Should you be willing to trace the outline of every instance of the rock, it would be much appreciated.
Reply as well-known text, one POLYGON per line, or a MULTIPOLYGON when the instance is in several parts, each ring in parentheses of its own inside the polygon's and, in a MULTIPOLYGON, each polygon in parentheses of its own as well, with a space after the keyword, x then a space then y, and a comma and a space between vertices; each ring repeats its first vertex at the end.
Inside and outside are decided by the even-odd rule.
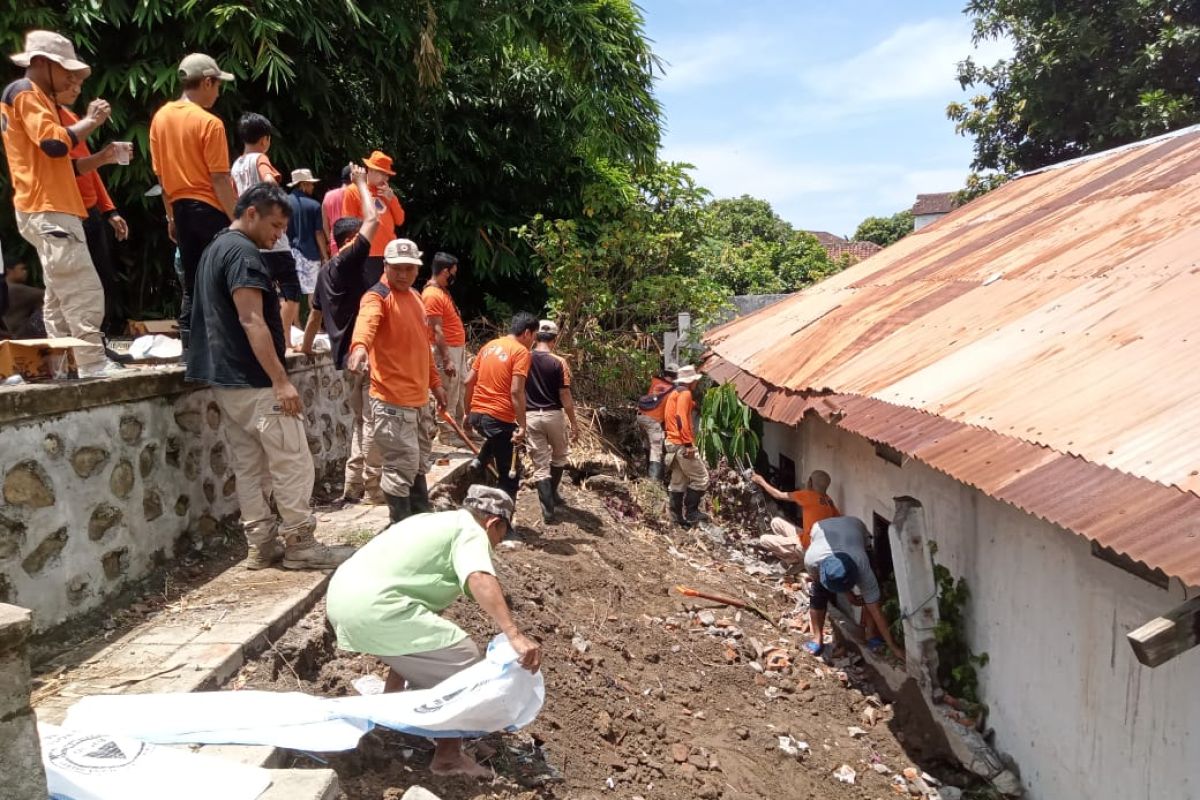
POLYGON ((199 412, 195 410, 180 410, 175 412, 174 417, 177 425, 186 432, 193 434, 199 434, 201 430, 201 416, 199 412))
POLYGON ((879 774, 884 775, 890 774, 891 770, 885 765, 881 763, 874 763, 870 766, 875 772, 879 774))
POLYGON ((138 418, 131 416, 125 416, 121 418, 119 425, 119 434, 122 440, 127 444, 131 445, 137 442, 141 435, 143 430, 143 424, 138 418))
POLYGON ((912 767, 908 767, 902 770, 903 777, 908 781, 913 781, 919 777, 919 771, 912 767))
POLYGON ((857 726, 850 726, 847 731, 847 732, 850 737, 855 739, 865 737, 867 732, 863 729, 857 726))
POLYGON ((227 470, 228 465, 224 443, 219 442, 214 444, 210 451, 210 467, 214 476, 219 477, 223 476, 227 470))
POLYGON ((236 492, 236 477, 232 474, 224 483, 221 491, 222 497, 228 498, 236 492))
POLYGON ((699 611, 697 615, 697 620, 706 627, 714 625, 716 621, 716 616, 714 612, 710 610, 699 611))
POLYGON ((108 552, 102 557, 101 562, 105 576, 110 580, 114 580, 118 578, 127 570, 129 565, 128 552, 127 548, 121 548, 108 552))
POLYGON ((757 661, 749 661, 749 667, 755 672, 760 674, 764 672, 763 666, 757 661))
POLYGON ((165 460, 168 465, 177 468, 180 466, 180 458, 182 451, 182 444, 178 437, 171 436, 167 438, 165 453, 165 460))
POLYGON ((215 538, 221 534, 221 529, 219 521, 211 515, 205 514, 198 519, 195 524, 194 530, 200 539, 206 542, 215 538))
POLYGON ((209 428, 215 431, 219 429, 221 420, 221 412, 219 407, 214 400, 208 404, 206 408, 206 420, 209 428))
POLYGON ((687 759, 687 763, 691 764, 698 770, 707 770, 709 765, 708 757, 698 754, 694 754, 687 759))
POLYGON ((26 537, 26 524, 0 515, 0 559, 7 559, 19 554, 26 537))
POLYGON ((918 776, 909 783, 909 793, 918 796, 924 796, 929 794, 933 791, 929 785, 924 780, 918 776))
POLYGON ((185 477, 191 480, 197 479, 200 473, 201 452, 199 448, 190 448, 186 454, 184 459, 183 466, 185 477))
POLYGON ((108 451, 100 447, 84 446, 75 450, 71 457, 71 464, 76 474, 81 478, 86 479, 97 473, 108 462, 110 455, 108 451))
POLYGON ((143 501, 143 510, 145 521, 152 521, 163 515, 163 504, 160 495, 154 491, 147 491, 144 496, 143 501))
POLYGON ((68 540, 68 529, 63 527, 43 539, 39 544, 22 562, 22 568, 29 576, 35 576, 39 574, 51 563, 55 561, 65 547, 68 540))
POLYGON ((688 779, 696 779, 698 775, 698 770, 692 763, 683 763, 678 766, 678 772, 681 777, 688 779))
POLYGON ((735 733, 739 739, 746 740, 749 738, 750 734, 749 730, 744 727, 740 727, 735 729, 735 733))
POLYGON ((442 800, 439 796, 420 786, 411 786, 404 793, 400 800, 442 800))
POLYGON ((43 441, 43 448, 45 453, 52 458, 56 458, 62 454, 63 450, 63 444, 61 438, 56 434, 51 433, 46 435, 43 441))
POLYGON ((833 772, 833 777, 839 781, 848 784, 854 784, 855 782, 857 773, 849 765, 843 764, 833 772))
POLYGON ((153 443, 149 443, 143 448, 139 454, 139 472, 142 478, 146 478, 150 476, 156 464, 157 444, 153 443))
POLYGON ((89 585, 87 581, 80 577, 76 577, 70 581, 67 587, 68 591, 68 601, 73 605, 78 605, 84 601, 88 595, 87 589, 89 585))
POLYGON ((680 743, 676 743, 670 746, 670 754, 673 760, 677 763, 683 763, 688 760, 690 753, 690 749, 686 744, 680 743))
POLYGON ((108 531, 122 520, 124 512, 110 504, 101 502, 93 511, 88 522, 88 536, 91 541, 98 541, 103 538, 108 531))
POLYGON ((204 496, 208 504, 210 505, 215 501, 216 495, 216 491, 214 483, 210 480, 205 480, 202 487, 204 496))
POLYGON ((5 502, 12 505, 33 508, 49 507, 55 503, 55 496, 50 478, 45 471, 36 461, 27 460, 18 463, 6 473, 3 488, 3 494, 5 502))
POLYGON ((715 755, 711 755, 708 760, 708 765, 707 767, 709 771, 719 772, 722 769, 719 761, 715 755))
POLYGON ((177 499, 174 506, 174 512, 176 515, 181 517, 186 515, 190 506, 190 497, 186 495, 180 495, 177 499))
POLYGON ((863 723, 869 727, 874 727, 879 718, 879 711, 873 706, 869 705, 862 710, 861 717, 863 723))
POLYGON ((613 734, 613 721, 611 715, 606 711, 601 711, 596 717, 593 723, 594 730, 603 738, 610 739, 613 734))
POLYGON ((957 787, 945 786, 940 789, 939 792, 941 800, 961 800, 963 796, 963 791, 957 787))
POLYGON ((721 796, 722 790, 715 785, 706 783, 701 788, 697 790, 696 796, 702 800, 718 800, 721 796))
POLYGON ((572 638, 572 647, 578 654, 582 655, 586 653, 590 646, 590 642, 580 634, 576 633, 572 638))
POLYGON ((111 493, 119 499, 127 499, 132 492, 135 478, 132 464, 127 460, 121 460, 114 468, 110 476, 109 484, 111 493))

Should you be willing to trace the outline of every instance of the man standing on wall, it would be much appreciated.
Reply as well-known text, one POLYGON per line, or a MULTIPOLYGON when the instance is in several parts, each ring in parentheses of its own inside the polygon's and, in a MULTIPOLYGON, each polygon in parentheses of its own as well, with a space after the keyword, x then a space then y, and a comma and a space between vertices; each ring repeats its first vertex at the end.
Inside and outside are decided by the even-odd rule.
POLYGON ((567 361, 553 352, 559 333, 557 324, 549 320, 542 320, 539 325, 526 384, 528 439, 543 522, 554 523, 557 505, 563 503, 559 488, 568 460, 569 440, 577 440, 579 432, 571 390, 571 373, 567 361))
POLYGON ((182 98, 167 103, 158 110, 151 121, 149 139, 153 170, 160 180, 170 239, 177 243, 183 272, 183 295, 179 320, 180 338, 185 350, 189 347, 193 290, 201 254, 217 233, 230 224, 238 198, 230 173, 229 151, 224 125, 210 110, 219 98, 221 83, 234 80, 234 75, 221 70, 214 59, 204 54, 194 53, 183 58, 177 71, 183 87, 182 98))
POLYGON ((288 186, 291 190, 289 197, 292 208, 287 237, 290 243, 302 292, 311 297, 314 291, 319 268, 330 258, 322 222, 321 205, 312 197, 317 181, 310 169, 297 169, 292 171, 288 186))
POLYGON ((526 312, 519 312, 511 320, 510 335, 492 340, 480 350, 464 382, 468 415, 462 422, 475 428, 485 440, 478 457, 480 468, 486 470, 489 464, 494 464, 499 484, 515 501, 519 484, 513 447, 524 441, 526 429, 526 382, 531 362, 530 352, 539 323, 536 317, 526 312))
POLYGON ((69 155, 70 149, 110 118, 110 105, 100 98, 91 102, 83 119, 68 128, 61 123, 55 96, 73 81, 80 80, 89 66, 77 59, 73 45, 64 36, 48 31, 31 31, 26 37, 24 51, 12 56, 13 63, 26 69, 24 77, 6 86, 0 98, 0 129, 9 166, 18 231, 37 251, 42 263, 45 283, 44 319, 48 334, 53 337, 75 336, 88 344, 74 349, 80 377, 101 377, 121 369, 105 358, 101 330, 104 312, 104 292, 87 247, 83 221, 87 215, 69 155))
POLYGON ((384 252, 384 277, 364 295, 354 330, 348 364, 350 370, 361 373, 370 368, 370 402, 375 423, 374 440, 381 453, 383 469, 381 485, 387 500, 392 524, 413 514, 429 510, 424 449, 434 434, 428 404, 431 391, 440 410, 446 401, 428 344, 428 327, 421 296, 411 288, 422 262, 416 244, 403 238, 390 242, 384 252))
MULTIPOLYGON (((447 413, 455 420, 461 419, 465 411, 463 400, 463 383, 466 373, 465 352, 466 338, 465 329, 458 309, 450 293, 450 288, 456 280, 459 262, 455 256, 440 251, 432 259, 432 276, 422 293, 431 332, 431 341, 436 353, 442 384, 447 396, 447 413)), ((444 444, 462 445, 448 424, 438 419, 439 437, 444 444)))
POLYGON ((794 502, 800 506, 802 523, 799 528, 781 516, 773 517, 771 523, 772 534, 764 534, 758 543, 785 562, 800 562, 810 544, 812 526, 819 521, 840 515, 839 509, 827 493, 831 482, 830 474, 816 469, 810 475, 805 489, 785 493, 772 486, 759 474, 754 474, 752 480, 777 502, 794 502))
MULTIPOLYGON (((314 338, 323 325, 329 338, 335 366, 343 371, 349 394, 349 405, 354 416, 350 454, 346 462, 344 488, 340 503, 356 503, 363 499, 372 504, 384 504, 386 500, 380 488, 381 458, 374 442, 374 418, 370 407, 370 375, 346 369, 351 341, 362 298, 369 288, 366 263, 370 252, 371 242, 379 227, 379 216, 373 203, 364 207, 365 218, 341 217, 332 225, 337 252, 319 271, 312 309, 307 323, 302 351, 311 355, 314 338)), ((353 180, 366 193, 365 169, 355 165, 348 165, 353 180)))
POLYGON ((649 452, 649 465, 648 476, 655 481, 663 479, 664 433, 663 429, 665 402, 670 392, 674 387, 677 371, 676 365, 670 363, 665 369, 662 376, 653 376, 648 393, 638 400, 637 423, 647 437, 649 452))
POLYGON ((290 569, 333 569, 350 555, 349 550, 329 548, 314 539, 316 521, 309 509, 315 471, 303 424, 301 397, 290 380, 284 364, 284 334, 276 290, 259 250, 269 249, 286 228, 290 207, 286 194, 274 183, 259 183, 239 197, 231 226, 217 235, 204 253, 196 277, 192 327, 193 339, 187 355, 186 379, 209 384, 220 408, 231 453, 243 526, 249 547, 247 569, 265 569, 282 559, 282 567, 290 569), (270 488, 280 519, 272 512, 264 486, 270 488))
POLYGON ((370 254, 367 265, 368 275, 371 279, 370 286, 379 281, 383 271, 383 254, 388 243, 394 239, 405 218, 405 211, 387 181, 395 175, 392 158, 379 151, 374 151, 369 157, 362 160, 367 170, 366 177, 368 191, 364 193, 356 183, 347 187, 343 199, 343 216, 364 218, 364 205, 369 202, 374 204, 379 216, 379 228, 372 240, 370 254))
POLYGON ((674 389, 666 398, 664 412, 664 424, 666 439, 666 466, 669 476, 669 507, 672 519, 678 525, 687 528, 707 519, 698 508, 708 486, 709 476, 703 457, 695 446, 695 431, 698 413, 695 407, 694 391, 701 377, 692 365, 686 365, 679 368, 674 389))

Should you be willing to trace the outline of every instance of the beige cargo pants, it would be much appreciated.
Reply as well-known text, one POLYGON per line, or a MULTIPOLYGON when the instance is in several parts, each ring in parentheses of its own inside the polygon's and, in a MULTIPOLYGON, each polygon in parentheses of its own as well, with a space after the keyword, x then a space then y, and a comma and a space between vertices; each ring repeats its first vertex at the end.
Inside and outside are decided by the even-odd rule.
POLYGON ((551 466, 562 467, 568 465, 569 441, 565 412, 561 409, 543 411, 527 411, 526 417, 527 425, 526 433, 530 457, 534 465, 533 481, 551 478, 551 466))
POLYGON ((663 462, 664 446, 664 432, 662 424, 656 420, 640 412, 637 416, 637 423, 647 437, 649 446, 649 462, 663 462))
POLYGON ((346 369, 345 377, 349 394, 349 406, 354 417, 350 446, 350 455, 346 462, 344 495, 353 496, 377 492, 380 486, 382 467, 382 459, 374 440, 374 418, 369 396, 370 380, 369 374, 352 372, 346 369))
POLYGON ((314 467, 302 418, 283 414, 271 388, 213 388, 214 397, 223 414, 225 433, 230 449, 243 527, 249 544, 260 544, 274 538, 277 529, 286 541, 292 536, 309 534, 316 527, 310 504, 314 480, 314 467), (268 487, 282 521, 278 523, 269 505, 268 487))
POLYGON ((74 349, 76 364, 83 371, 105 365, 106 360, 101 333, 104 313, 104 291, 88 250, 82 220, 74 215, 58 212, 25 213, 18 211, 16 217, 19 234, 35 248, 42 265, 45 288, 43 307, 44 323, 48 337, 74 337, 89 343, 74 349))
POLYGON ((370 401, 374 423, 374 441, 379 450, 382 463, 381 487, 384 493, 398 497, 408 497, 416 476, 427 471, 426 466, 432 454, 432 443, 435 429, 429 404, 419 407, 396 406, 371 396, 370 401))
MULTIPOLYGON (((448 376, 440 359, 435 352, 441 383, 446 394, 448 414, 456 421, 461 420, 465 414, 465 404, 464 381, 467 369, 465 353, 465 347, 448 347, 449 361, 455 369, 455 376, 448 376)), ((450 425, 441 419, 437 418, 435 409, 435 419, 438 437, 443 443, 453 447, 466 447, 450 425)))
POLYGON ((782 561, 793 563, 803 562, 804 556, 804 549, 801 542, 799 529, 789 521, 781 517, 773 517, 770 524, 773 533, 760 536, 758 541, 766 549, 782 561))
POLYGON ((669 471, 669 492, 681 492, 688 488, 699 491, 706 491, 708 487, 709 475, 706 465, 702 456, 694 448, 692 458, 684 455, 685 446, 667 443, 666 448, 667 457, 666 467, 669 471))

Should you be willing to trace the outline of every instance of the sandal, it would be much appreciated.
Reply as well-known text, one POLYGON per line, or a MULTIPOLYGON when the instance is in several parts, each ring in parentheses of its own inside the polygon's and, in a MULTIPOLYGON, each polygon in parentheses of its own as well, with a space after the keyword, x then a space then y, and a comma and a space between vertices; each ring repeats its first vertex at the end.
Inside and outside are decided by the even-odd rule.
POLYGON ((819 656, 824 648, 824 644, 816 641, 809 641, 804 646, 805 650, 810 654, 814 656, 819 656))

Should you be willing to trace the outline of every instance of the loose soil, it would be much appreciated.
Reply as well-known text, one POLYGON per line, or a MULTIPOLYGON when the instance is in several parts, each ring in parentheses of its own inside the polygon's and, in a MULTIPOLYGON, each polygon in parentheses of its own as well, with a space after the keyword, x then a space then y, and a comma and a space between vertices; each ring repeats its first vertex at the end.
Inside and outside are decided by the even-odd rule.
MULTIPOLYGON (((661 489, 644 481, 633 484, 597 476, 581 487, 563 486, 570 507, 559 524, 542 526, 533 491, 520 493, 517 541, 503 543, 495 555, 498 572, 519 625, 543 642, 547 702, 536 723, 515 735, 494 735, 474 745, 499 776, 490 784, 429 774, 430 742, 379 728, 369 733, 354 752, 321 755, 293 754, 293 766, 333 766, 349 800, 398 799, 407 787, 418 783, 446 800, 469 798, 821 798, 825 800, 863 800, 898 796, 892 775, 912 766, 960 786, 963 777, 943 760, 939 745, 917 712, 899 713, 878 695, 853 655, 829 664, 802 652, 803 630, 788 625, 803 595, 781 574, 751 576, 715 535, 675 529, 666 522, 661 489), (750 600, 784 625, 778 629, 749 613, 685 599, 672 589, 678 584, 750 600), (782 735, 808 744, 799 758, 780 750, 782 735), (789 662, 780 670, 759 672, 756 665, 782 656, 789 662), (857 774, 853 785, 841 782, 833 774, 845 764, 857 774)), ((384 677, 387 669, 372 657, 336 651, 320 605, 259 659, 246 665, 227 688, 260 688, 340 696, 355 692, 350 682, 368 673, 384 677)), ((483 646, 496 631, 478 607, 463 599, 446 612, 483 646)))

